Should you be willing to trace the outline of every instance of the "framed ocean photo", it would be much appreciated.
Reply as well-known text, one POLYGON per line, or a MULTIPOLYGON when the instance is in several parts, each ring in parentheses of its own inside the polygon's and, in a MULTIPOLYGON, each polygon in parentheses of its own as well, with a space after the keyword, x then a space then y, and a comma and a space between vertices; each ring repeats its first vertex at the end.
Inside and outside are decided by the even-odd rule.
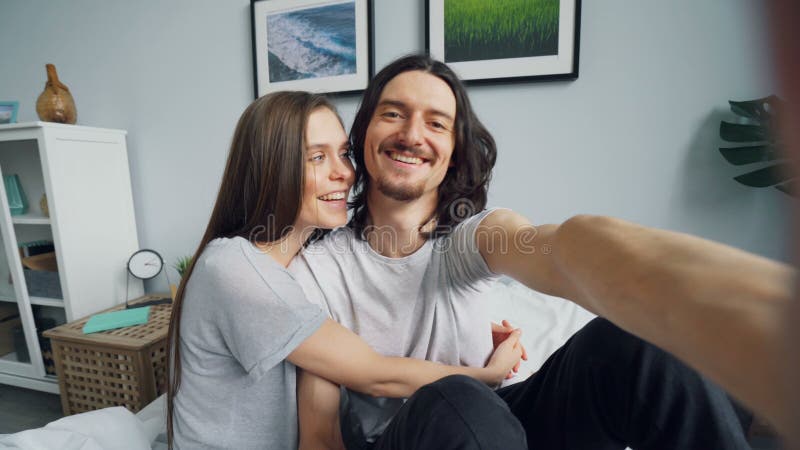
POLYGON ((372 64, 371 36, 372 28, 370 0, 251 0, 255 98, 279 90, 302 90, 320 93, 356 93, 365 89, 371 76, 372 64))
POLYGON ((578 78, 581 0, 426 0, 426 46, 431 56, 448 64, 465 82, 472 83, 523 80, 565 80, 578 78))

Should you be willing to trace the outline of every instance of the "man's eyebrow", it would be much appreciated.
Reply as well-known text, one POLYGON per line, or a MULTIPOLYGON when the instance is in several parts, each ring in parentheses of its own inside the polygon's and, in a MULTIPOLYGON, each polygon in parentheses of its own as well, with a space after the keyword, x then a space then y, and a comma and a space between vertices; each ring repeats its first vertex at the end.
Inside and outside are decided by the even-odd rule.
MULTIPOLYGON (((403 102, 398 100, 388 99, 384 99, 379 102, 377 106, 392 106, 396 107, 400 109, 407 110, 408 106, 403 102)), ((449 114, 443 111, 433 108, 429 108, 431 109, 426 110, 427 113, 439 116, 454 122, 454 118, 449 114)))
POLYGON ((403 102, 398 100, 386 99, 379 101, 378 105, 378 107, 383 106, 392 106, 396 107, 400 109, 407 109, 407 105, 403 102))

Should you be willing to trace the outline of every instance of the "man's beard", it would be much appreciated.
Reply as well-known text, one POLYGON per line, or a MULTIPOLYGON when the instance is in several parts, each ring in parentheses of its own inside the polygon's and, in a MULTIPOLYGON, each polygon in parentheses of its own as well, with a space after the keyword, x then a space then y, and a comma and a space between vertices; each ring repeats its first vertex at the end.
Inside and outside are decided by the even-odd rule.
POLYGON ((388 197, 397 201, 411 201, 419 199, 424 194, 424 187, 422 184, 414 186, 405 183, 399 184, 394 184, 386 180, 382 177, 375 180, 376 186, 379 192, 388 197))
MULTIPOLYGON (((375 179, 377 190, 387 197, 397 201, 411 201, 419 199, 424 194, 424 184, 413 185, 400 181, 393 184, 385 175, 375 179)), ((379 153, 386 153, 387 151, 410 152, 415 156, 419 156, 418 152, 394 140, 383 143, 379 146, 379 153)))

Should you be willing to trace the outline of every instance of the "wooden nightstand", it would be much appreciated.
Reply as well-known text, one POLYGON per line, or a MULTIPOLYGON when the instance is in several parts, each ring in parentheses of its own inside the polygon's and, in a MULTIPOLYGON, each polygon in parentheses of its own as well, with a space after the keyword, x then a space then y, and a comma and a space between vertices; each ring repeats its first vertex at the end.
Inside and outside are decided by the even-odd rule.
MULTIPOLYGON (((44 336, 51 339, 64 416, 111 406, 124 406, 135 413, 166 391, 167 345, 167 336, 172 304, 152 305, 147 324, 83 335, 82 328, 91 316, 45 331, 44 336)), ((131 305, 159 298, 165 295, 149 295, 130 301, 131 305)), ((101 312, 107 312, 123 309, 123 304, 101 312)))

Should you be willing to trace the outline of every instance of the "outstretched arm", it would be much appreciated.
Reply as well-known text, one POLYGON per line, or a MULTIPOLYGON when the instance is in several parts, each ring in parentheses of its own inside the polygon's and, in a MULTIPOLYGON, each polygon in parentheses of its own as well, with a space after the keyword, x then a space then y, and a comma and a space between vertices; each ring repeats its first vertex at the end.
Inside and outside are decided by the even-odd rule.
POLYGON ((775 414, 784 404, 785 392, 779 388, 781 361, 785 356, 780 353, 782 315, 791 299, 795 270, 783 264, 724 245, 684 234, 648 228, 623 221, 604 217, 580 216, 563 223, 553 246, 556 263, 578 290, 577 300, 587 308, 612 320, 620 326, 672 353, 708 376, 783 429, 779 417, 786 414, 775 414))
POLYGON ((492 212, 483 219, 476 231, 476 241, 479 251, 492 272, 509 276, 530 288, 546 294, 574 300, 577 294, 571 281, 565 277, 560 268, 556 266, 552 253, 556 233, 560 227, 556 225, 533 225, 524 217, 510 210, 501 209, 492 212))
POLYGON ((560 225, 533 226, 524 218, 510 211, 500 210, 487 216, 479 228, 477 244, 491 270, 511 276, 531 288, 571 300, 646 340, 667 350, 710 377, 758 411, 774 411, 782 404, 780 390, 752 380, 776 380, 781 355, 777 353, 781 315, 791 296, 795 271, 788 266, 723 245, 688 235, 644 227, 616 219, 592 216, 577 216, 560 225), (498 230, 504 230, 509 243, 507 252, 497 251, 498 230), (742 364, 741 355, 747 355, 747 362, 742 364))

